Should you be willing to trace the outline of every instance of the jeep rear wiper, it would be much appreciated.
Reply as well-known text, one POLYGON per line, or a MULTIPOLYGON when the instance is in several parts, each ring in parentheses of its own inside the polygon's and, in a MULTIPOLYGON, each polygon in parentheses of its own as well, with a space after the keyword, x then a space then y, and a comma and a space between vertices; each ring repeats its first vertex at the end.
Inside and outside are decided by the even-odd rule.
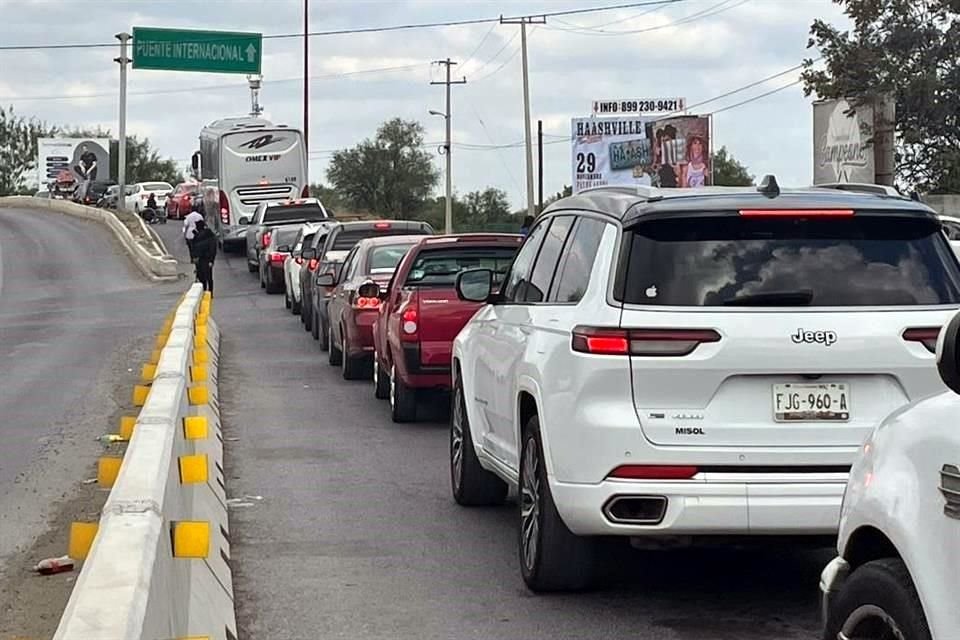
POLYGON ((724 306, 807 306, 812 302, 814 295, 813 290, 798 290, 794 291, 776 291, 748 294, 727 299, 720 302, 724 306))

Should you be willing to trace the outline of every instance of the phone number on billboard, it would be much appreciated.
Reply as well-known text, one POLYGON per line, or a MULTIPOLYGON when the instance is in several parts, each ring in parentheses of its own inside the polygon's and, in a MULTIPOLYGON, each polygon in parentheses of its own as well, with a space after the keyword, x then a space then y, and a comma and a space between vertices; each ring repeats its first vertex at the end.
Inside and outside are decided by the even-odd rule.
POLYGON ((594 112, 598 114, 628 113, 648 113, 684 111, 686 101, 682 98, 668 98, 666 99, 631 100, 620 100, 598 101, 594 103, 594 112))

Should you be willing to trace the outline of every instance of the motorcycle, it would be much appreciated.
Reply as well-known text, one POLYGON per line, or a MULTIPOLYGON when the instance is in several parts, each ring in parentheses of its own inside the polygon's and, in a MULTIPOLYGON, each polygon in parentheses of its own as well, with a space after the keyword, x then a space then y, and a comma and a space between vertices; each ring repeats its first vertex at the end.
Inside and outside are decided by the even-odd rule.
POLYGON ((167 224, 167 216, 165 208, 161 207, 156 209, 149 207, 142 210, 140 215, 145 222, 152 225, 157 224, 167 224))

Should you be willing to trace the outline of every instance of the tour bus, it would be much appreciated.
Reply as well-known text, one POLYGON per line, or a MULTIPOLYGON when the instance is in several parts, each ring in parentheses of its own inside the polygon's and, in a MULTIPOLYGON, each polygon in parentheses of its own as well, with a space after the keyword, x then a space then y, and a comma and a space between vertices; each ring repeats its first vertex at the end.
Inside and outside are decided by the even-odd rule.
POLYGON ((245 228, 260 203, 308 196, 307 159, 301 131, 284 125, 276 125, 259 117, 237 117, 217 120, 202 129, 200 136, 200 150, 193 154, 192 163, 194 172, 202 185, 205 217, 216 233, 225 251, 243 252, 245 242, 245 228))

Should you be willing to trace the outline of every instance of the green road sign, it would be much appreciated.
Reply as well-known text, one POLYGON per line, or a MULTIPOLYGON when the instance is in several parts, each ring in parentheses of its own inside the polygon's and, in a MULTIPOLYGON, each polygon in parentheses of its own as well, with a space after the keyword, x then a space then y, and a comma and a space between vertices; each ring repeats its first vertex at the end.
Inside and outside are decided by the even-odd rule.
POLYGON ((261 69, 262 49, 262 34, 252 33, 188 30, 133 27, 133 68, 142 69, 251 74, 259 74, 261 69))

